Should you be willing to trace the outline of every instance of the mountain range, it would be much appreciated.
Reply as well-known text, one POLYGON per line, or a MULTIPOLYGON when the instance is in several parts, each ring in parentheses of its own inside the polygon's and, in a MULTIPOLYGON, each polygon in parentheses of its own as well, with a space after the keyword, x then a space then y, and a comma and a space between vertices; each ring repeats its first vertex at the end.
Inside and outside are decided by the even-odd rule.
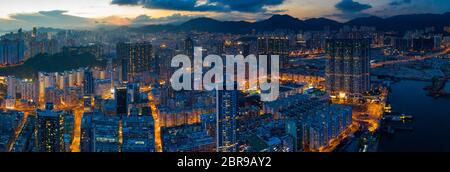
POLYGON ((199 18, 193 19, 181 24, 149 25, 138 27, 123 27, 126 29, 137 32, 154 32, 167 31, 171 32, 190 31, 202 31, 221 33, 226 33, 243 34, 252 32, 254 30, 258 32, 281 30, 288 30, 297 31, 301 30, 306 31, 312 31, 323 30, 326 26, 333 30, 338 29, 345 25, 350 26, 365 26, 374 27, 378 30, 383 31, 392 31, 403 32, 407 30, 411 30, 422 29, 434 26, 437 30, 441 30, 445 26, 450 26, 450 12, 442 14, 419 14, 401 15, 384 18, 373 16, 353 19, 347 22, 339 22, 325 18, 314 18, 303 20, 298 19, 288 15, 274 15, 268 19, 255 22, 239 21, 221 21, 210 18, 199 18))

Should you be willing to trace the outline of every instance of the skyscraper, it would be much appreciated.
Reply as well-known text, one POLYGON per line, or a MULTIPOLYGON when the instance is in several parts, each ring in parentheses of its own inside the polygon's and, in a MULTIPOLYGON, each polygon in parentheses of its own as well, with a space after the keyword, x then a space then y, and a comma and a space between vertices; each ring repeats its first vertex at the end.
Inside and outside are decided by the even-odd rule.
POLYGON ((64 152, 64 122, 63 111, 53 111, 53 105, 47 103, 45 111, 39 109, 36 111, 37 115, 37 145, 38 143, 37 150, 40 152, 64 152))
POLYGON ((370 65, 370 39, 331 39, 327 41, 326 48, 327 55, 326 70, 326 83, 327 91, 333 96, 344 98, 348 97, 353 98, 361 96, 362 93, 369 91, 370 87, 369 71, 370 65))
POLYGON ((238 90, 216 90, 216 105, 217 125, 216 134, 217 140, 216 138, 217 150, 219 152, 237 152, 236 125, 236 119, 238 111, 238 90))
POLYGON ((138 73, 149 71, 152 69, 151 67, 154 61, 152 51, 152 44, 148 42, 142 42, 140 43, 118 43, 116 49, 117 47, 117 58, 121 59, 122 65, 122 75, 123 73, 122 80, 127 81, 136 77, 138 73))

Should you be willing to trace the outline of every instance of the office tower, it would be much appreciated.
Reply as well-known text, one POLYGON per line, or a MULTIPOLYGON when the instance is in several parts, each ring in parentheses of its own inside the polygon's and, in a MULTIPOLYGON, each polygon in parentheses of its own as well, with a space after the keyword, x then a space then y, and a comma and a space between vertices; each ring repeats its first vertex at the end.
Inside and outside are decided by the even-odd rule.
POLYGON ((154 61, 153 58, 152 48, 152 44, 147 42, 143 42, 139 43, 118 43, 116 49, 117 47, 117 58, 121 59, 122 65, 122 74, 123 72, 122 81, 128 81, 135 78, 139 73, 148 71, 153 70, 152 65, 154 61))
POLYGON ((369 91, 370 87, 369 69, 370 67, 370 39, 331 39, 327 41, 326 49, 327 55, 328 53, 326 64, 326 88, 330 95, 343 98, 349 97, 354 98, 360 97, 365 92, 369 91))
POLYGON ((127 88, 125 87, 116 87, 114 93, 114 97, 116 105, 116 113, 119 114, 127 114, 127 88))
POLYGON ((238 90, 216 90, 216 106, 217 123, 216 136, 217 152, 234 152, 237 150, 236 129, 236 119, 238 111, 238 90))
POLYGON ((286 36, 260 36, 257 41, 258 53, 260 55, 267 55, 268 59, 268 71, 270 71, 270 66, 271 62, 270 57, 272 55, 279 55, 280 62, 280 66, 283 67, 288 66, 289 59, 289 38, 286 36))
POLYGON ((154 129, 154 125, 153 116, 124 116, 122 119, 122 139, 123 137, 122 146, 122 152, 154 152, 155 150, 154 129))
POLYGON ((194 43, 193 39, 192 39, 189 37, 184 40, 184 50, 183 48, 185 55, 187 55, 191 60, 192 61, 193 61, 194 55, 194 43))
POLYGON ((39 110, 41 109, 36 110, 37 116, 37 145, 38 143, 37 150, 40 152, 64 152, 64 119, 63 115, 64 115, 63 111, 53 111, 53 104, 47 104, 45 110, 39 110))
POLYGON ((84 82, 83 84, 84 88, 83 90, 85 95, 94 95, 94 79, 92 71, 88 69, 87 68, 84 72, 84 82))

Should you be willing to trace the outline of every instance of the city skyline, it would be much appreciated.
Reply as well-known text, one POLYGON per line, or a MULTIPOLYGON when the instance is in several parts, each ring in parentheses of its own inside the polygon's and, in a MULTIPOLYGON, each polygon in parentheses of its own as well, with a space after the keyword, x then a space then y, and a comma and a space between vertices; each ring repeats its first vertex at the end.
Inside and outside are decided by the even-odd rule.
POLYGON ((18 0, 2 4, 0 8, 0 31, 10 31, 19 28, 30 29, 34 27, 50 27, 66 29, 90 29, 101 26, 137 26, 151 24, 179 23, 200 17, 209 17, 220 20, 232 20, 257 21, 266 19, 275 14, 287 14, 300 19, 317 18, 324 17, 342 22, 361 17, 371 16, 388 17, 403 14, 426 13, 442 13, 450 11, 450 2, 445 0, 432 0, 432 4, 427 0, 384 0, 380 1, 358 0, 330 0, 326 3, 308 0, 273 0, 236 2, 220 0, 184 0, 173 2, 164 1, 118 0, 101 0, 89 1, 85 0, 77 1, 67 0, 55 2, 51 0, 40 1, 40 6, 30 6, 28 0, 18 0))
POLYGON ((32 7, 24 1, 9 2, 8 11, 0 10, 14 22, 25 22, 22 28, 10 23, 11 31, 0 33, 0 152, 216 152, 220 156, 220 152, 393 152, 450 151, 450 139, 441 136, 450 135, 450 106, 450 13, 445 5, 448 1, 437 0, 425 5, 422 0, 382 0, 374 2, 359 0, 330 0, 320 4, 314 1, 266 0, 233 1, 229 0, 183 0, 175 1, 159 0, 121 0, 72 3, 64 0, 58 5, 48 4, 55 1, 44 0, 41 7, 32 7), (385 18, 364 16, 377 14, 376 10, 387 6, 400 9, 384 14, 385 18), (314 7, 316 13, 296 14, 303 9, 302 2, 314 7), (402 15, 400 8, 421 6, 402 15), (112 16, 119 20, 125 19, 120 15, 128 15, 124 23, 114 23, 112 16), (159 17, 149 18, 150 12, 158 13, 159 17), (189 21, 178 24, 180 16, 189 21), (156 24, 164 21, 172 24, 156 24))

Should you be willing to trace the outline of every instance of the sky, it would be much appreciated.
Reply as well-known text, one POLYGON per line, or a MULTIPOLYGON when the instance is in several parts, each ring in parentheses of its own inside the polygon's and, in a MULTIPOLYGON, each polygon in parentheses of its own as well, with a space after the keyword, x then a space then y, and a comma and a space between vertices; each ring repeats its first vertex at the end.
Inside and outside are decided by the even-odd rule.
POLYGON ((40 27, 46 27, 78 29, 86 29, 108 25, 127 25, 136 26, 152 24, 181 23, 196 17, 209 17, 221 20, 238 20, 255 21, 265 19, 275 14, 288 14, 300 19, 324 17, 344 22, 354 18, 373 15, 381 17, 387 17, 400 14, 423 13, 442 13, 450 11, 450 0, 0 0, 0 31, 16 30, 20 28, 29 29, 35 26, 40 27))

